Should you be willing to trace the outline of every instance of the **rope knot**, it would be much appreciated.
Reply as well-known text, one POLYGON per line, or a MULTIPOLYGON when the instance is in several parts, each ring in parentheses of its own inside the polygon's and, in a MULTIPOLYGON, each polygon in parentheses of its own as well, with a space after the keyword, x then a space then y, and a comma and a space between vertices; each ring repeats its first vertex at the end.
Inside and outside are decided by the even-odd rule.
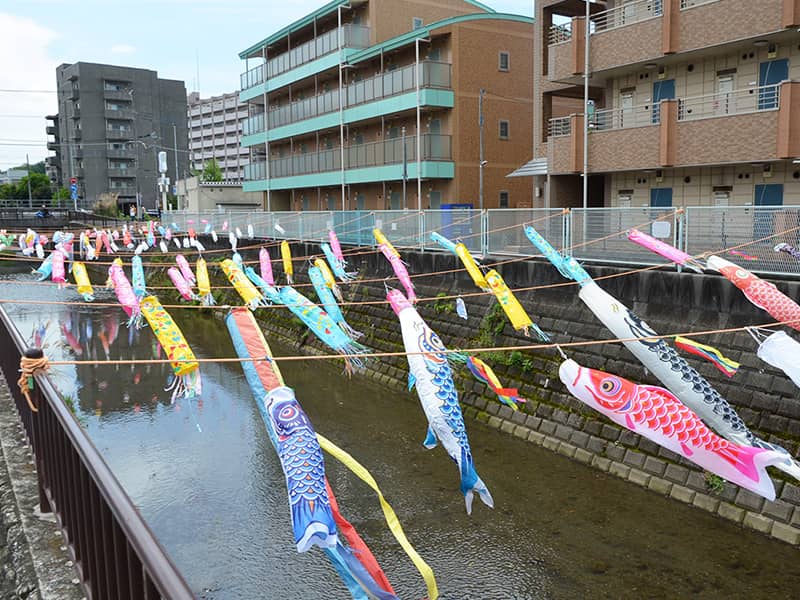
POLYGON ((17 382, 19 388, 26 400, 32 412, 37 413, 38 408, 33 401, 30 395, 30 391, 32 388, 32 379, 34 375, 47 372, 50 366, 47 357, 45 357, 40 349, 30 349, 20 358, 20 376, 17 382))

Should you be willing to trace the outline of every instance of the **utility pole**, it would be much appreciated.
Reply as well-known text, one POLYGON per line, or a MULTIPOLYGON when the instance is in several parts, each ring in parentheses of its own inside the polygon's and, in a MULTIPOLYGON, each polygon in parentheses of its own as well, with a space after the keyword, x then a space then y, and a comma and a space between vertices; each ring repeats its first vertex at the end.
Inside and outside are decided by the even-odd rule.
POLYGON ((403 204, 403 208, 407 210, 407 181, 408 177, 407 168, 406 136, 406 127, 402 125, 401 130, 402 156, 402 182, 403 204))
POLYGON ((486 89, 482 88, 479 91, 479 155, 479 209, 483 211, 484 203, 484 178, 483 173, 485 161, 484 160, 484 127, 483 100, 486 89))
POLYGON ((27 177, 27 181, 28 201, 29 208, 32 208, 32 199, 31 188, 30 171, 29 156, 26 152, 27 177))
POLYGON ((176 124, 174 123, 172 124, 173 130, 174 152, 175 166, 174 185, 177 185, 177 181, 179 177, 179 172, 177 148, 177 141, 176 124))

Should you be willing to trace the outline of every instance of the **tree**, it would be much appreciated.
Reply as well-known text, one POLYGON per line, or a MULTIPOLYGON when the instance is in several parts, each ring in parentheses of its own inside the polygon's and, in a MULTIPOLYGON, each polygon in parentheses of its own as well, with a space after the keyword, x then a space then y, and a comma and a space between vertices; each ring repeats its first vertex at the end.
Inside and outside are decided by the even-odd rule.
MULTIPOLYGON (((30 164, 30 173, 32 174, 37 173, 44 174, 46 173, 45 164, 44 160, 39 162, 30 164)), ((11 168, 14 170, 28 171, 28 164, 22 164, 22 165, 11 168)))
MULTIPOLYGON (((31 188, 31 198, 36 199, 52 199, 51 182, 45 174, 39 173, 31 172, 30 176, 31 188)), ((28 176, 25 176, 17 183, 14 197, 18 199, 24 199, 28 198, 28 176)))
POLYGON ((62 201, 70 199, 71 195, 69 189, 62 187, 53 193, 53 200, 60 204, 62 201))
POLYGON ((212 158, 212 159, 205 163, 202 175, 202 180, 205 182, 219 182, 223 180, 222 172, 220 167, 216 160, 212 158))

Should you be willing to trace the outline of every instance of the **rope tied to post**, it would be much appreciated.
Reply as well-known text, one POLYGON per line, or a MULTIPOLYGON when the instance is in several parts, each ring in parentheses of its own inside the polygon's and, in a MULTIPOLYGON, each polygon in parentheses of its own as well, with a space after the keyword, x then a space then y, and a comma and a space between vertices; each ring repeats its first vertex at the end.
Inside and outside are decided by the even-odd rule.
POLYGON ((33 376, 39 373, 45 373, 50 367, 49 362, 40 349, 33 349, 26 352, 20 359, 20 376, 17 382, 19 388, 32 412, 37 413, 38 408, 33 401, 30 395, 30 391, 32 388, 32 380, 33 376))

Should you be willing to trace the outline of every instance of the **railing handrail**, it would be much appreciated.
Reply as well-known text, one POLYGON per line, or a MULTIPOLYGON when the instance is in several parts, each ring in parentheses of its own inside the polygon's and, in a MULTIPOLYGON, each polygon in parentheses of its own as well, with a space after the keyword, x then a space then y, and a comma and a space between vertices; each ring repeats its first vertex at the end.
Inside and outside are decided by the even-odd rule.
POLYGON ((736 89, 729 92, 717 92, 678 99, 678 121, 690 120, 687 110, 687 106, 702 106, 708 102, 730 102, 745 97, 754 96, 755 103, 753 107, 745 108, 737 107, 735 102, 730 106, 725 106, 726 110, 730 107, 730 111, 707 113, 700 113, 709 117, 743 114, 779 109, 779 102, 782 83, 736 89))
POLYGON ((661 16, 663 13, 663 0, 638 0, 617 5, 604 11, 592 15, 591 19, 590 34, 595 34, 646 20, 650 18, 661 16))
POLYGON ((718 0, 680 0, 680 10, 687 10, 695 7, 720 1, 718 0))
MULTIPOLYGON (((36 374, 35 379, 40 392, 39 396, 55 417, 106 503, 116 521, 161 595, 171 599, 187 599, 195 597, 185 580, 167 554, 95 446, 66 407, 47 376, 36 374)), ((28 346, 4 309, 0 306, 0 320, 20 357, 28 346)), ((43 453, 42 444, 47 443, 40 439, 36 451, 43 453)), ((95 548, 96 552, 104 553, 103 548, 95 548)), ((57 502, 63 503, 65 499, 53 498, 57 502)), ((71 540, 76 532, 68 532, 71 540)), ((31 418, 38 419, 42 417, 38 414, 31 418)), ((6 379, 11 381, 7 372, 6 379)))

